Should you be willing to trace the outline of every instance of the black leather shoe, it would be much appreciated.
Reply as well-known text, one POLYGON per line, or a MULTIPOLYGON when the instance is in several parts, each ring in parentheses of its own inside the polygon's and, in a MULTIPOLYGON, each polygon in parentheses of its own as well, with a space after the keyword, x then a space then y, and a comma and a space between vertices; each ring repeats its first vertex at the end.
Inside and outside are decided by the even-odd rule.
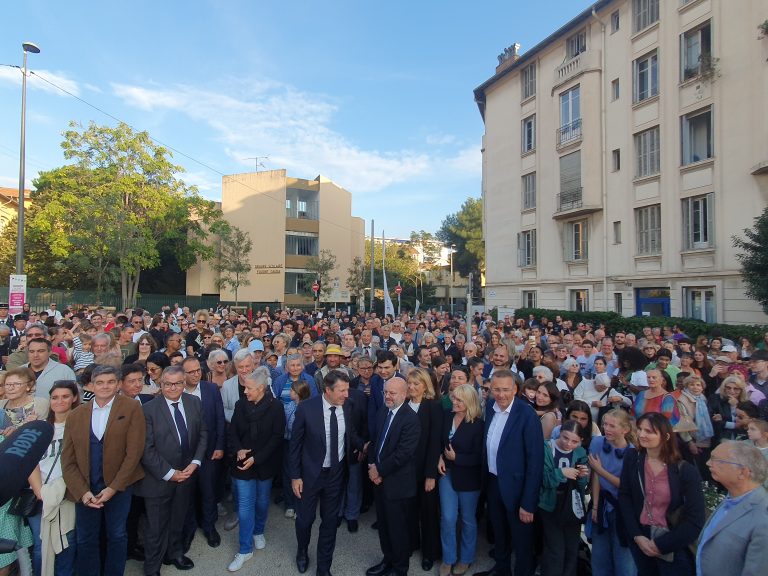
POLYGON ((340 516, 337 519, 337 528, 341 526, 343 518, 344 517, 340 516))
POLYGON ((500 571, 495 568, 487 571, 475 572, 472 576, 510 576, 510 572, 504 572, 500 571))
POLYGON ((210 547, 214 548, 218 547, 221 543, 221 538, 219 533, 218 533, 215 528, 209 533, 206 533, 205 535, 207 542, 210 547))
POLYGON ((299 573, 303 574, 307 571, 309 563, 308 553, 307 550, 298 550, 296 557, 296 565, 299 573))
POLYGON ((371 567, 366 570, 366 576, 385 576, 391 572, 392 568, 391 564, 383 561, 371 567))
POLYGON ((424 571, 428 571, 432 570, 434 562, 429 559, 426 558, 422 559, 421 566, 424 571))
POLYGON ((145 555, 143 547, 137 545, 136 547, 128 551, 128 558, 135 561, 144 562, 145 560, 145 555))
POLYGON ((194 568, 194 564, 191 559, 183 555, 179 557, 174 559, 168 559, 163 561, 163 565, 173 565, 176 569, 181 570, 190 570, 194 568))
POLYGON ((349 533, 353 533, 357 532, 359 527, 358 520, 347 520, 347 525, 349 533))

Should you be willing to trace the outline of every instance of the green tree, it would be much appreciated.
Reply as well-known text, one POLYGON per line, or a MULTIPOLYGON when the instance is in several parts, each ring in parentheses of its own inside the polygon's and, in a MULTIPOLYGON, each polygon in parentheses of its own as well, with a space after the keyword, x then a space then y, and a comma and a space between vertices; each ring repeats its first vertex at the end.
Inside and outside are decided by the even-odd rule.
POLYGON ((53 205, 45 205, 45 220, 52 235, 65 218, 73 218, 73 227, 83 232, 57 237, 60 250, 84 253, 93 264, 104 266, 105 273, 114 265, 119 273, 123 306, 134 306, 142 271, 159 265, 159 244, 170 241, 176 248, 175 256, 182 269, 188 268, 198 259, 212 259, 216 250, 206 240, 207 231, 222 217, 214 203, 201 198, 194 187, 189 187, 175 176, 184 169, 172 163, 169 151, 153 142, 147 132, 135 132, 123 122, 114 128, 92 124, 85 128, 73 122, 64 134, 63 146, 65 159, 75 160, 74 166, 61 169, 65 173, 40 175, 51 179, 50 188, 53 205), (69 194, 59 199, 57 191, 80 187, 80 196, 74 200, 69 194), (74 175, 78 179, 75 186, 70 182, 62 183, 61 179, 74 175))
POLYGON ((218 258, 213 267, 218 275, 215 284, 218 290, 231 289, 234 293, 236 307, 239 303, 238 292, 240 286, 249 286, 251 282, 248 276, 252 268, 250 261, 250 254, 252 250, 252 241, 247 231, 242 230, 235 226, 225 224, 220 227, 218 235, 219 251, 218 258))
POLYGON ((741 275, 746 288, 745 292, 747 296, 759 302, 765 312, 768 313, 768 208, 766 208, 761 215, 755 218, 754 227, 743 230, 744 238, 733 236, 733 246, 743 251, 736 256, 741 265, 741 275))
POLYGON ((362 258, 358 256, 354 258, 351 265, 348 269, 348 274, 346 282, 346 286, 355 298, 358 306, 364 308, 365 300, 365 288, 368 287, 368 278, 366 274, 367 269, 362 258))
POLYGON ((483 236, 483 207, 482 200, 478 198, 468 198, 457 213, 451 214, 446 217, 436 235, 439 240, 447 245, 455 245, 454 264, 455 269, 465 278, 471 271, 478 277, 485 269, 485 246, 483 236))
MULTIPOLYGON (((421 306, 425 307, 434 302, 434 287, 428 284, 419 289, 423 281, 423 274, 420 268, 416 248, 409 243, 386 241, 386 269, 388 285, 391 297, 396 306, 395 286, 400 283, 402 287, 401 300, 401 307, 405 310, 413 310, 417 299, 421 301, 421 306)), ((374 283, 378 293, 383 287, 382 260, 383 253, 382 244, 379 239, 374 245, 374 283)), ((370 240, 366 240, 365 270, 370 270, 371 254, 371 247, 370 240)), ((377 295, 377 309, 383 310, 383 293, 381 298, 377 295)))
POLYGON ((307 271, 311 273, 320 280, 320 290, 319 299, 326 302, 331 295, 333 282, 339 279, 332 275, 337 266, 336 261, 336 257, 331 250, 325 249, 320 251, 319 256, 310 256, 307 260, 305 267, 307 271))

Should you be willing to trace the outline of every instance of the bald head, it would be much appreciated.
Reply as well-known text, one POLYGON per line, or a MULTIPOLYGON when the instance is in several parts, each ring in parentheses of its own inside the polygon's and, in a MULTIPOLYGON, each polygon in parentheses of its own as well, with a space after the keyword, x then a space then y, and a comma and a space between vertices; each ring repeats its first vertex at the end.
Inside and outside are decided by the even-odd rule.
POLYGON ((393 377, 386 381, 384 388, 384 400, 385 404, 390 411, 396 409, 403 404, 407 396, 407 383, 402 377, 393 377))

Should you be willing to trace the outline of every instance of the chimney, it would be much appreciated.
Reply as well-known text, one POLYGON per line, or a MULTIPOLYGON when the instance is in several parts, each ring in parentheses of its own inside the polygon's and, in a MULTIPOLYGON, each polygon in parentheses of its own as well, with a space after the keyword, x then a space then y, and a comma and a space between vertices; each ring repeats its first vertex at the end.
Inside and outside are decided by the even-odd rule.
POLYGON ((505 49, 502 53, 497 56, 498 60, 498 64, 496 68, 496 73, 499 73, 513 64, 520 57, 519 52, 521 46, 519 43, 515 43, 505 49))

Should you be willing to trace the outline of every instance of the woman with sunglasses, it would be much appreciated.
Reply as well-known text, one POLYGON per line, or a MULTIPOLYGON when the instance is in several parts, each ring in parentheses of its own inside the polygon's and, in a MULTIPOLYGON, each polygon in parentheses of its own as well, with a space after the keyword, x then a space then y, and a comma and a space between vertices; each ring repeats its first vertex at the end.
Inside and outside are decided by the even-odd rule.
POLYGON ((157 345, 154 338, 150 334, 146 333, 140 336, 136 342, 137 352, 129 355, 123 360, 123 364, 127 364, 138 363, 144 365, 146 365, 147 358, 157 350, 157 345))
POLYGON ((220 390, 224 383, 229 377, 228 373, 229 359, 225 351, 220 349, 210 350, 207 359, 207 364, 210 371, 209 380, 217 385, 220 390))
POLYGON ((638 569, 638 574, 654 576, 691 576, 695 573, 692 554, 688 547, 696 541, 704 524, 705 505, 699 472, 696 467, 682 459, 677 444, 677 437, 668 419, 658 412, 647 412, 637 419, 639 449, 627 450, 620 480, 619 493, 619 507, 624 526, 628 534, 630 549, 638 569))
POLYGON ((631 421, 626 411, 616 408, 606 413, 602 418, 604 436, 594 437, 590 445, 589 464, 594 473, 592 479, 591 491, 593 508, 591 513, 592 535, 592 572, 594 576, 636 576, 637 570, 628 543, 623 525, 618 517, 618 494, 625 453, 629 447, 634 448, 632 442, 634 438, 631 421))

